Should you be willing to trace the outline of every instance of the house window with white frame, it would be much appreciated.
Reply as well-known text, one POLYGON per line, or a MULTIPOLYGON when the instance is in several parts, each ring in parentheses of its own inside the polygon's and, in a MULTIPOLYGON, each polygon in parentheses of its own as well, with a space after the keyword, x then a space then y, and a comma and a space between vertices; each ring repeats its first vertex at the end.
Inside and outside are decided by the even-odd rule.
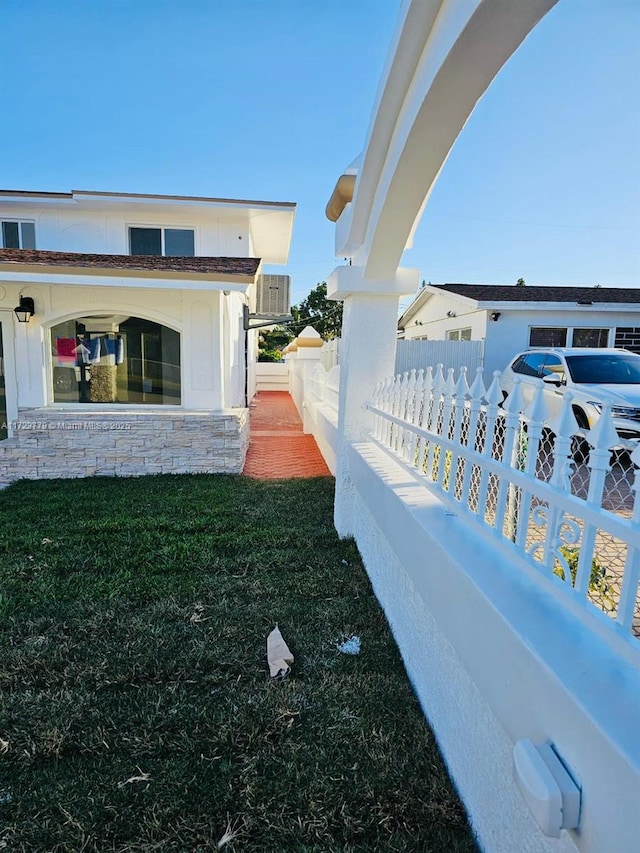
POLYGON ((471 327, 461 329, 453 330, 448 331, 446 339, 453 341, 471 341, 471 327))
POLYGON ((35 249, 35 223, 32 221, 8 220, 2 220, 1 234, 2 244, 2 248, 15 249, 35 249))
POLYGON ((195 253, 195 234, 194 229, 156 227, 136 227, 129 227, 129 249, 131 255, 145 255, 183 257, 193 257, 195 253))

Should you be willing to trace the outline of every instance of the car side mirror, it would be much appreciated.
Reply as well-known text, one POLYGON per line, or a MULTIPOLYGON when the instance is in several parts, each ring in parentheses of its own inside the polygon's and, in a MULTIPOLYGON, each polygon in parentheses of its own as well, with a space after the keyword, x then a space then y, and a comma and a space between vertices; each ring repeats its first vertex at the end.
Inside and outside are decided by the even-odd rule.
POLYGON ((564 380, 559 377, 558 375, 554 374, 550 374, 543 377, 543 383, 545 384, 552 385, 556 387, 560 387, 564 384, 564 380))

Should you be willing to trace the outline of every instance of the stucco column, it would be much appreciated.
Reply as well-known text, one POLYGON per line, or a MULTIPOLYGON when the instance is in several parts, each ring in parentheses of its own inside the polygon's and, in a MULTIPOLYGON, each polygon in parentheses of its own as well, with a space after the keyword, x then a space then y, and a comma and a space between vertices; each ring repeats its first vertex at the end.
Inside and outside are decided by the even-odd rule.
POLYGON ((297 361, 296 367, 300 381, 301 397, 295 400, 300 416, 303 421, 303 429, 305 433, 311 432, 306 401, 308 393, 308 386, 314 370, 320 361, 323 342, 318 332, 311 326, 306 326, 295 340, 297 345, 296 356, 297 361))
POLYGON ((339 536, 343 538, 354 534, 354 489, 349 470, 349 446, 368 437, 371 425, 371 416, 366 408, 376 384, 394 373, 397 332, 398 301, 400 296, 415 291, 418 281, 418 270, 399 269, 395 279, 389 282, 363 280, 359 269, 354 267, 340 267, 334 272, 327 282, 329 298, 342 299, 344 304, 340 361, 340 380, 336 488, 334 523, 339 536))

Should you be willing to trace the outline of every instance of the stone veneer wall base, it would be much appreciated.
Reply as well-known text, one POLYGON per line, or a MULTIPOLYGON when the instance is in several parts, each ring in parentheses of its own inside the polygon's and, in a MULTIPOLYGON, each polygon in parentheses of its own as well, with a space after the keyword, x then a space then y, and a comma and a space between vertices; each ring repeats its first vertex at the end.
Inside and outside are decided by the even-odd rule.
POLYGON ((249 440, 249 421, 247 409, 228 410, 223 412, 177 411, 66 411, 47 409, 25 409, 20 412, 12 437, 0 444, 0 484, 6 484, 22 479, 75 478, 93 476, 135 476, 164 473, 240 473, 243 468, 249 440))

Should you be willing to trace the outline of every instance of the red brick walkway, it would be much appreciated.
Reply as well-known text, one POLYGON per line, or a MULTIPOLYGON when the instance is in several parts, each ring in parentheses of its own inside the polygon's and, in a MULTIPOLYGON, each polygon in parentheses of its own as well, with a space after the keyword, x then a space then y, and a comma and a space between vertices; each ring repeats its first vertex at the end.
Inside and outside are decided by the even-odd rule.
POLYGON ((243 475, 259 479, 284 479, 323 476, 332 476, 319 450, 313 436, 304 434, 302 424, 292 399, 287 392, 276 391, 258 392, 250 406, 250 442, 243 475))

